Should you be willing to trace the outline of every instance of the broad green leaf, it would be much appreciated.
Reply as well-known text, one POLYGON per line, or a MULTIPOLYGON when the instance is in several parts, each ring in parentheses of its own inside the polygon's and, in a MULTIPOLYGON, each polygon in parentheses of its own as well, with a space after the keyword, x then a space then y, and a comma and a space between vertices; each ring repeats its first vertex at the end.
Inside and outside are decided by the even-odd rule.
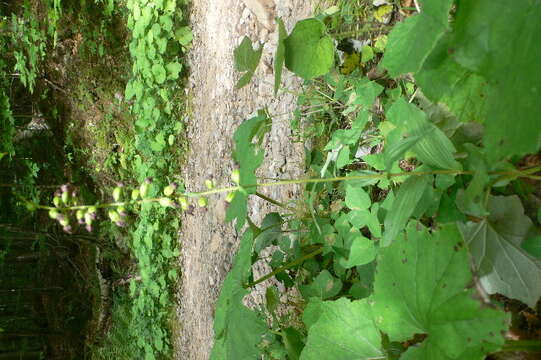
POLYGON ((376 249, 373 241, 364 237, 359 234, 353 237, 348 258, 346 259, 341 258, 339 263, 347 269, 353 267, 367 264, 371 262, 375 259, 376 255, 376 249))
POLYGON ((348 219, 351 224, 356 227, 360 229, 367 226, 372 236, 377 238, 381 237, 381 226, 380 224, 373 206, 371 211, 350 211, 348 214, 348 219))
POLYGON ((368 45, 366 45, 362 47, 362 52, 361 61, 363 64, 373 59, 374 57, 374 50, 368 45))
POLYGON ((395 242, 389 247, 380 249, 373 298, 373 313, 377 315, 376 325, 394 341, 404 341, 411 338, 416 334, 426 334, 427 338, 418 346, 409 348, 400 358, 407 360, 442 360, 446 359, 481 360, 489 353, 498 350, 504 342, 502 334, 506 329, 508 316, 502 312, 485 307, 473 298, 473 290, 464 290, 471 280, 468 252, 456 225, 452 224, 442 226, 440 230, 431 233, 419 223, 410 221, 405 233, 401 233, 395 242))
POLYGON ((175 38, 182 46, 186 47, 192 42, 193 38, 193 34, 190 28, 191 27, 186 26, 185 27, 181 27, 176 30, 175 33, 175 38))
POLYGON ((278 292, 277 287, 273 285, 274 286, 270 286, 266 289, 265 298, 265 304, 268 312, 272 314, 274 314, 280 303, 279 293, 278 292))
POLYGON ((303 335, 293 327, 289 327, 282 330, 282 336, 283 340, 288 356, 288 360, 299 360, 301 352, 304 347, 303 335))
POLYGON ((384 87, 374 81, 366 81, 363 79, 355 85, 355 100, 352 102, 355 104, 361 105, 364 110, 371 110, 372 107, 377 97, 381 94, 384 89, 384 87))
POLYGON ((346 184, 346 191, 345 200, 346 206, 352 210, 367 210, 371 204, 371 200, 369 195, 364 191, 362 187, 347 183, 346 184))
POLYGON ((182 66, 180 63, 176 62, 171 62, 166 65, 166 68, 169 75, 168 78, 172 80, 174 80, 178 79, 180 71, 181 71, 182 67, 182 66))
POLYGON ((461 228, 474 260, 475 265, 479 272, 481 284, 489 294, 499 293, 511 298, 519 299, 533 308, 541 295, 541 260, 532 257, 520 246, 532 229, 533 225, 530 219, 524 215, 524 210, 521 202, 517 195, 511 196, 491 196, 488 203, 489 216, 478 223, 470 221, 461 228))
POLYGON ((521 245, 524 250, 530 255, 538 259, 539 260, 541 260, 541 236, 537 234, 537 236, 527 238, 527 239, 523 241, 521 245))
MULTIPOLYGON (((265 134, 270 128, 270 124, 271 120, 267 116, 265 111, 259 111, 257 116, 251 118, 245 121, 239 126, 234 135, 235 147, 233 153, 233 157, 239 166, 240 178, 240 186, 254 185, 258 182, 254 171, 262 164, 264 153, 261 143, 265 134)), ((247 212, 247 207, 246 203, 248 194, 255 193, 256 189, 254 186, 244 188, 236 192, 235 196, 228 209, 226 215, 226 221, 231 221, 237 218, 236 228, 239 229, 244 225, 247 212)))
POLYGON ((474 172, 473 178, 465 190, 461 189, 457 192, 456 203, 457 207, 465 214, 481 217, 488 215, 487 209, 485 207, 486 194, 487 192, 486 187, 490 179, 487 172, 486 156, 481 149, 471 144, 465 144, 464 148, 468 154, 466 161, 466 168, 470 171, 474 172))
POLYGON ((262 45, 257 51, 252 48, 252 43, 249 37, 245 36, 243 40, 239 46, 234 50, 234 59, 235 69, 240 72, 246 72, 237 83, 235 87, 240 88, 248 84, 254 74, 256 69, 258 65, 262 54, 263 49, 262 45))
POLYGON ((364 128, 370 117, 369 111, 360 111, 358 115, 352 124, 350 129, 341 129, 335 130, 332 134, 331 140, 325 146, 324 150, 333 150, 342 145, 353 145, 357 143, 362 132, 364 128))
POLYGON ((247 213, 247 203, 248 197, 246 193, 242 191, 236 191, 233 199, 226 211, 226 222, 230 222, 236 219, 237 221, 234 227, 239 231, 243 227, 246 221, 247 213))
POLYGON ((541 111, 540 93, 541 75, 539 68, 539 60, 541 56, 541 47, 537 45, 541 31, 541 3, 537 1, 519 1, 510 6, 507 0, 479 0, 461 3, 456 14, 455 33, 452 45, 454 59, 463 66, 483 76, 488 82, 486 134, 484 140, 489 159, 493 161, 512 155, 538 152, 541 141, 541 123, 538 116, 541 111), (496 17, 498 21, 485 21, 496 17))
MULTIPOLYGON (((337 300, 321 302, 314 308, 319 313, 310 322, 307 341, 300 357, 301 360, 365 360, 382 358, 384 354, 380 349, 381 340, 379 332, 374 323, 374 319, 368 301, 364 300, 351 301, 345 298, 341 298, 337 300)), ((313 300, 309 304, 310 307, 313 300)))
POLYGON ((430 184, 431 177, 427 176, 411 176, 400 186, 392 207, 387 214, 385 218, 383 236, 380 242, 380 247, 385 247, 390 245, 404 228, 414 211, 422 197, 426 189, 430 184))
POLYGON ((389 71, 392 78, 404 73, 418 71, 421 66, 440 38, 449 28, 449 23, 448 19, 453 0, 442 0, 438 1, 424 0, 420 0, 421 9, 421 13, 417 15, 411 16, 396 25, 389 35, 385 54, 381 64, 389 71))
POLYGON ((153 65, 152 66, 152 73, 154 77, 154 79, 158 84, 162 84, 166 79, 166 71, 163 65, 159 64, 155 64, 153 65))
POLYGON ((324 300, 335 296, 339 293, 342 287, 342 284, 340 280, 332 276, 327 270, 323 270, 311 283, 307 285, 303 285, 299 286, 299 289, 304 298, 307 299, 314 297, 320 298, 324 300))
POLYGON ((249 229, 244 234, 241 240, 240 248, 234 260, 232 269, 227 276, 222 287, 216 306, 214 325, 215 341, 210 359, 215 360, 251 360, 259 358, 260 354, 259 344, 266 329, 266 325, 263 319, 258 317, 256 313, 243 305, 242 300, 249 292, 243 286, 248 280, 251 273, 251 252, 253 241, 253 232, 249 229))
POLYGON ((350 150, 349 146, 347 146, 342 148, 339 152, 338 156, 336 159, 336 168, 339 170, 350 164, 352 161, 350 158, 350 150))
POLYGON ((446 104, 451 112, 462 122, 471 122, 469 121, 484 122, 486 114, 487 83, 484 78, 458 64, 453 58, 449 56, 449 49, 451 46, 451 35, 447 34, 441 39, 432 53, 428 56, 421 69, 415 77, 417 83, 421 88, 424 94, 433 102, 442 102, 446 104))
POLYGON ((453 155, 456 150, 447 136, 436 126, 428 122, 426 118, 426 114, 414 105, 406 102, 403 98, 400 98, 390 107, 386 114, 389 120, 403 132, 419 139, 412 149, 420 160, 424 163, 428 165, 444 169, 461 169, 461 165, 455 160, 453 155))
POLYGON ((276 241, 281 238, 282 234, 281 226, 283 221, 279 213, 273 212, 266 215, 261 224, 261 233, 255 238, 254 252, 259 254, 260 251, 271 245, 276 241))
POLYGON ((171 31, 173 24, 171 17, 171 16, 166 15, 162 15, 159 19, 160 19, 160 24, 161 24, 163 29, 167 32, 171 31))
POLYGON ((282 72, 285 60, 285 50, 286 52, 285 43, 285 39, 287 36, 287 31, 283 22, 281 18, 276 19, 278 26, 278 44, 275 57, 274 64, 274 73, 275 77, 274 88, 274 94, 276 95, 280 86, 281 82, 282 72))
POLYGON ((334 47, 332 39, 326 33, 325 25, 320 21, 316 19, 308 19, 297 22, 290 35, 284 40, 285 46, 285 64, 288 69, 304 79, 309 80, 325 74, 330 70, 334 63, 334 47))

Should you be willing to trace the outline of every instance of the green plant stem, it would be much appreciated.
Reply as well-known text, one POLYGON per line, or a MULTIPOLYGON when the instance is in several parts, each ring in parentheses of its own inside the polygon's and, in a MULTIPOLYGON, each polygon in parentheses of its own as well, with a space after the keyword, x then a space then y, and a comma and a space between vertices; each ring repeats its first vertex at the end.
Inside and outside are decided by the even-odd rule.
POLYGON ((504 344, 500 352, 515 352, 519 351, 532 352, 541 352, 541 341, 537 340, 507 340, 504 344))
POLYGON ((296 266, 299 265, 306 260, 314 257, 323 252, 323 247, 320 248, 297 259, 278 268, 270 273, 267 274, 251 283, 244 285, 245 289, 246 288, 252 287, 274 276, 279 273, 296 266))
MULTIPOLYGON (((213 194, 228 193, 251 188, 290 185, 311 184, 324 183, 346 181, 380 179, 407 176, 414 176, 437 175, 445 174, 452 175, 473 175, 475 171, 455 170, 434 170, 432 171, 418 171, 394 173, 380 173, 368 175, 348 176, 325 178, 284 179, 271 182, 265 182, 261 183, 212 189, 200 192, 188 192, 176 195, 193 198, 206 197, 213 194)), ((22 200, 37 209, 52 210, 50 209, 75 210, 84 210, 92 207, 97 208, 102 208, 126 206, 148 203, 158 203, 168 197, 159 197, 157 198, 150 198, 121 202, 117 202, 92 205, 79 205, 59 208, 51 206, 47 206, 33 203, 25 199, 22 200)), ((541 179, 541 177, 529 175, 538 171, 537 167, 523 171, 519 170, 511 171, 501 171, 489 172, 489 175, 512 175, 534 179, 541 179)), ((285 206, 273 199, 261 197, 264 199, 279 206, 285 206)), ((264 195, 256 193, 257 196, 264 195)))
POLYGON ((284 204, 265 195, 261 193, 257 192, 256 193, 255 195, 264 200, 270 203, 280 207, 287 210, 291 210, 291 209, 287 207, 288 206, 284 204))

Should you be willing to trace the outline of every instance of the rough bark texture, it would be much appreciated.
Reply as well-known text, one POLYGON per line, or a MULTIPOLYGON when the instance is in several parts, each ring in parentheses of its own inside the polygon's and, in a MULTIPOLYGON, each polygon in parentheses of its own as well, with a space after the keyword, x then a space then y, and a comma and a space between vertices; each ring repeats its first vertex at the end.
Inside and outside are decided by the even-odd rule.
MULTIPOLYGON (((190 150, 184 172, 188 190, 201 190, 206 179, 213 178, 217 184, 228 184, 234 164, 231 158, 233 133, 239 124, 257 110, 267 106, 271 114, 279 114, 273 118, 272 129, 266 139, 266 157, 258 175, 273 178, 302 176, 303 162, 303 144, 292 142, 289 113, 295 108, 295 96, 288 93, 273 97, 273 59, 277 43, 277 31, 273 19, 277 16, 282 17, 289 32, 296 21, 311 16, 310 1, 273 0, 193 0, 191 21, 194 32, 194 41, 190 56, 191 73, 189 90, 192 96, 193 110, 188 126, 190 150), (251 83, 240 90, 234 88, 240 75, 235 72, 233 64, 233 51, 245 35, 255 41, 265 42, 262 60, 251 83)), ((214 305, 238 245, 239 237, 230 224, 225 224, 226 207, 222 197, 213 197, 206 209, 196 209, 193 214, 184 216, 181 236, 179 240, 182 248, 181 262, 182 274, 182 284, 179 290, 178 329, 174 337, 175 358, 185 360, 205 360, 209 358, 213 343, 213 323, 214 305)), ((279 187, 260 191, 271 197, 283 201, 296 198, 300 189, 293 187, 279 187)), ((250 204, 250 215, 257 224, 262 218, 273 207, 255 198, 250 204)), ((282 86, 294 91, 299 87, 300 81, 292 74, 284 70, 282 86)), ((253 307, 263 302, 263 285, 256 290, 248 301, 253 307)), ((263 263, 255 268, 256 275, 267 271, 263 263)))

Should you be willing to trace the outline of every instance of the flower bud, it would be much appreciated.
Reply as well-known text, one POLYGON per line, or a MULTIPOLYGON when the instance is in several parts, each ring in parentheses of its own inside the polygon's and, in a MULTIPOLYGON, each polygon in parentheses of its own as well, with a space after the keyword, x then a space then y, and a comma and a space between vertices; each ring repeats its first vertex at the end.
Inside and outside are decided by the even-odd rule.
POLYGON ((61 226, 65 227, 69 225, 69 219, 66 217, 62 215, 59 215, 57 218, 61 226))
POLYGON ((235 196, 235 192, 229 192, 226 196, 225 201, 229 203, 231 203, 233 200, 235 196))
POLYGON ((140 192, 140 190, 138 189, 133 189, 131 194, 131 198, 134 202, 135 201, 139 198, 140 192))
POLYGON ((126 223, 124 221, 120 220, 118 221, 116 221, 115 224, 120 227, 125 227, 126 225, 126 223))
POLYGON ((69 186, 68 184, 65 184, 61 185, 60 189, 62 193, 70 191, 69 190, 69 186))
POLYGON ((91 225, 91 224, 94 219, 92 215, 93 214, 88 212, 84 214, 84 220, 87 225, 91 225))
POLYGON ((160 198, 159 202, 161 206, 166 207, 172 207, 174 206, 174 202, 169 198, 165 197, 161 198, 160 198))
POLYGON ((118 186, 114 188, 112 194, 114 201, 119 201, 121 196, 121 192, 122 190, 120 186, 118 186))
POLYGON ((62 193, 61 197, 62 203, 67 204, 69 200, 70 196, 69 192, 65 191, 67 192, 62 192, 62 193))
POLYGON ((28 211, 32 211, 31 212, 36 210, 37 209, 37 205, 35 203, 31 202, 28 202, 25 204, 28 211))
POLYGON ((57 219, 59 215, 59 213, 56 209, 53 209, 49 210, 49 215, 51 219, 57 219))
POLYGON ((72 234, 73 233, 71 225, 67 224, 68 225, 63 226, 63 231, 69 234, 72 234))
POLYGON ((117 211, 119 215, 123 218, 123 217, 127 216, 127 213, 125 207, 121 206, 117 208, 117 211))
POLYGON ((164 188, 163 192, 166 197, 170 196, 174 193, 178 186, 177 184, 173 182, 164 188))
POLYGON ((232 171, 231 175, 231 179, 232 179, 234 183, 239 184, 240 182, 240 171, 237 169, 236 169, 232 171))
POLYGON ((213 180, 209 179, 205 180, 205 185, 208 190, 209 188, 209 190, 214 188, 214 184, 213 180))
POLYGON ((85 227, 85 228, 87 231, 88 232, 92 232, 92 227, 90 223, 87 223, 85 227))
POLYGON ((111 209, 110 211, 109 209, 108 215, 112 222, 116 222, 121 220, 120 217, 120 216, 116 211, 111 209))
POLYGON ((189 205, 187 200, 186 197, 182 196, 179 196, 177 199, 179 203, 182 210, 186 211, 188 209, 188 205, 189 205))
POLYGON ((141 184, 139 188, 139 190, 141 198, 147 197, 145 196, 147 195, 149 188, 149 184, 145 182, 146 183, 141 184))
POLYGON ((204 207, 206 206, 208 202, 207 203, 207 198, 203 197, 200 197, 198 200, 198 204, 200 207, 204 207))

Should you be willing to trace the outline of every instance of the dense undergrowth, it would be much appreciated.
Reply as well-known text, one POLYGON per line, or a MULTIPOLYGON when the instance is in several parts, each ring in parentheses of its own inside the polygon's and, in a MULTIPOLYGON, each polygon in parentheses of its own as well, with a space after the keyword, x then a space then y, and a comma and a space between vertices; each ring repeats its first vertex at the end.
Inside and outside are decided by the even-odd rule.
MULTIPOLYGON (((183 86, 183 55, 191 41, 191 33, 186 24, 187 1, 120 1, 116 0, 76 1, 49 0, 44 2, 30 1, 2 9, 1 37, 3 49, 7 50, 2 56, 3 94, 11 92, 11 96, 2 95, 2 153, 4 160, 17 165, 17 184, 10 188, 10 196, 2 199, 12 201, 14 211, 25 213, 25 204, 51 202, 50 193, 36 186, 46 173, 56 171, 55 183, 70 182, 80 201, 86 203, 110 201, 114 188, 119 184, 130 186, 154 178, 149 190, 150 196, 180 175, 179 166, 185 146, 182 130, 186 110, 183 86), (21 106, 21 98, 14 97, 10 76, 14 76, 32 95, 33 106, 43 113, 45 131, 51 131, 58 143, 59 154, 65 162, 62 168, 43 167, 31 159, 20 160, 11 149, 19 145, 17 135, 23 123, 9 115, 10 108, 21 106), (21 167, 28 167, 20 179, 21 167)), ((88 238, 98 238, 98 267, 101 273, 99 281, 93 277, 80 280, 99 294, 90 305, 94 315, 80 339, 86 338, 85 358, 150 359, 168 358, 170 351, 170 316, 173 306, 173 291, 179 275, 173 260, 178 254, 178 214, 153 204, 144 204, 136 210, 142 215, 136 219, 123 222, 122 227, 96 222, 87 224, 90 231, 88 238)), ((76 238, 86 232, 75 219, 62 221, 61 226, 76 238)), ((57 229, 52 222, 47 228, 57 229)))
MULTIPOLYGON (((233 156, 239 166, 237 186, 214 191, 235 192, 226 218, 240 230, 246 223, 248 197, 266 186, 305 184, 304 201, 267 215, 259 227, 249 220, 239 251, 216 304, 214 359, 462 359, 507 358, 498 351, 525 351, 521 356, 534 358, 539 350, 539 307, 541 266, 539 226, 539 188, 541 124, 536 118, 540 109, 536 97, 541 79, 535 69, 540 50, 530 41, 541 34, 541 27, 529 19, 541 13, 538 1, 510 5, 503 1, 447 1, 419 1, 420 8, 400 6, 408 2, 389 2, 376 8, 367 2, 343 3, 328 8, 315 18, 298 22, 289 34, 280 22, 280 41, 275 60, 276 90, 279 86, 283 65, 306 81, 293 122, 300 138, 318 136, 315 147, 306 151, 307 178, 257 184, 256 171, 263 161, 262 139, 273 115, 263 112, 241 124, 236 133, 233 156), (248 309, 242 302, 252 287, 267 280, 266 303, 259 309, 248 309), (259 279, 252 278, 251 265, 264 257, 274 271, 259 279), (514 300, 532 321, 521 330, 518 324, 522 315, 509 311, 514 300), (342 59, 336 67, 333 37, 337 40, 342 59), (498 21, 487 27, 486 18, 499 17, 498 21)), ((238 70, 248 71, 239 86, 246 84, 257 68, 258 53, 245 43, 234 52, 238 70)))
MULTIPOLYGON (((283 66, 305 80, 291 121, 297 140, 314 139, 305 154, 307 178, 261 183, 255 174, 264 157, 263 139, 273 120, 266 109, 242 123, 235 134, 233 158, 240 168, 231 175, 235 186, 218 188, 209 180, 205 192, 187 193, 175 183, 180 172, 177 161, 182 150, 182 58, 192 36, 183 16, 187 3, 172 0, 80 1, 74 13, 55 0, 45 3, 49 21, 40 23, 44 10, 27 5, 16 19, 2 18, 2 29, 8 22, 24 36, 0 36, 3 46, 12 50, 13 57, 1 66, 16 70, 21 84, 30 91, 55 82, 40 70, 49 50, 66 42, 62 22, 76 19, 83 30, 70 38, 81 45, 81 58, 124 69, 119 79, 109 76, 99 64, 74 86, 64 82, 66 91, 81 95, 69 108, 76 114, 95 111, 88 128, 71 119, 63 149, 65 158, 76 168, 85 167, 85 171, 69 169, 67 178, 71 183, 90 175, 90 185, 80 197, 67 187, 53 197, 53 206, 36 205, 48 196, 36 187, 37 167, 24 161, 10 202, 45 209, 68 232, 80 231, 76 220, 104 236, 112 250, 98 246, 114 271, 110 325, 105 325, 105 338, 92 334, 88 344, 88 358, 166 358, 170 356, 168 318, 172 303, 171 290, 178 276, 172 261, 177 254, 178 210, 188 210, 190 199, 205 207, 214 193, 229 193, 227 219, 245 234, 216 306, 212 359, 502 359, 501 351, 523 351, 526 358, 539 349, 541 277, 539 186, 541 167, 538 89, 541 79, 536 67, 540 54, 533 41, 541 35, 539 2, 527 1, 511 5, 502 0, 387 1, 377 5, 364 0, 328 2, 316 17, 300 21, 290 30, 277 18, 279 44, 274 62, 275 92, 280 94, 283 66), (269 199, 282 210, 268 214, 259 226, 247 219, 247 201, 259 188, 303 184, 304 192, 301 200, 285 204, 269 199), (265 304, 255 309, 246 308, 242 300, 254 285, 267 285, 265 304), (252 277, 252 263, 264 259, 274 270, 259 280, 252 277), (97 26, 83 16, 86 5, 103 16, 97 26), (103 207, 112 223, 96 222, 95 215, 103 207), (130 43, 116 54, 109 53, 113 41, 130 43), (109 32, 113 21, 125 25, 120 32, 109 32), (98 76, 111 82, 91 90, 98 76), (83 150, 82 144, 99 145, 96 153, 83 150), (500 19, 487 25, 486 17, 500 19)), ((2 98, 2 155, 13 163, 17 123, 10 110, 9 82, 4 78, 2 98)), ((244 73, 236 86, 244 86, 255 75, 261 54, 246 37, 234 53, 236 69, 244 73)), ((51 116, 60 118, 65 112, 57 109, 51 116)))

